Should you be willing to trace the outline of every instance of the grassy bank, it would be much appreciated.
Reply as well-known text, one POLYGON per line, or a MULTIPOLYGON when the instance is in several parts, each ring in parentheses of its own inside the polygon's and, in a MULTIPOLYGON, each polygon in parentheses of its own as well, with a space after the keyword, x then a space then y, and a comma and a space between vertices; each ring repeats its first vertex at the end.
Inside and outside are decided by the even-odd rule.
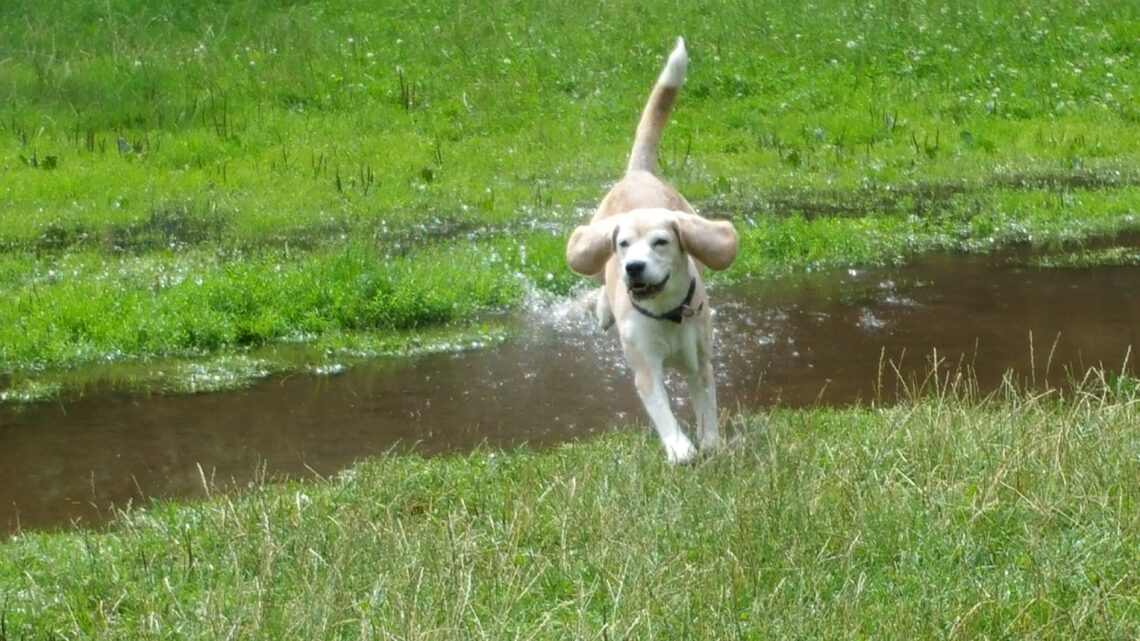
POLYGON ((670 43, 679 32, 687 37, 694 62, 664 143, 662 169, 704 211, 737 221, 744 244, 741 261, 724 278, 739 279, 823 265, 893 261, 932 248, 979 250, 1003 242, 1055 243, 1140 226, 1138 68, 1140 18, 1135 2, 1026 6, 994 1, 959 8, 934 4, 858 8, 833 0, 803 10, 776 3, 678 4, 611 3, 597 13, 539 1, 477 6, 439 0, 405 8, 379 8, 370 3, 65 2, 48 4, 15 0, 0 7, 0 283, 0 368, 9 387, 74 364, 173 357, 212 359, 266 344, 347 336, 348 343, 432 327, 465 327, 477 311, 515 306, 530 287, 563 294, 577 282, 562 265, 562 241, 623 167, 635 115, 670 43))
POLYGON ((388 456, 363 462, 329 481, 269 486, 188 505, 159 504, 124 516, 102 533, 22 534, 0 545, 0 630, 5 638, 318 638, 337 639, 572 638, 909 639, 943 638, 1124 639, 1140 635, 1140 446, 1135 386, 1119 380, 1115 390, 1077 393, 1068 398, 1007 392, 986 400, 971 399, 964 389, 926 388, 926 397, 891 408, 777 410, 768 416, 735 419, 739 440, 731 450, 690 468, 667 467, 654 437, 643 431, 625 431, 544 451, 479 452, 457 457, 388 456))

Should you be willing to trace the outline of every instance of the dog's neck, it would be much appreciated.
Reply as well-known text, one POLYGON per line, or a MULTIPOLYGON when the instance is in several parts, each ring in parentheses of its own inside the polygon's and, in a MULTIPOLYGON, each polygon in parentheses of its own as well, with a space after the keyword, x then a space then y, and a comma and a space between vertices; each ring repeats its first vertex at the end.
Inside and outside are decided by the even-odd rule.
POLYGON ((705 301, 701 301, 694 307, 693 300, 697 287, 696 277, 691 276, 687 292, 684 299, 676 306, 662 313, 657 313, 639 305, 631 297, 630 302, 635 310, 643 315, 656 320, 666 320, 681 324, 686 317, 699 315, 703 310, 705 301))

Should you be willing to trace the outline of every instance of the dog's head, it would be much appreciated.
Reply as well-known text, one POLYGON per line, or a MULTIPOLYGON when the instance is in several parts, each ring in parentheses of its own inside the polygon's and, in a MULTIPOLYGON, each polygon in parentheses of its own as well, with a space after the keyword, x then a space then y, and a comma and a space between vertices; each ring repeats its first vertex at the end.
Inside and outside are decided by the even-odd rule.
POLYGON ((632 297, 639 300, 652 298, 662 291, 673 273, 687 271, 687 257, 676 220, 666 212, 640 210, 629 214, 615 224, 612 233, 612 247, 619 264, 619 275, 632 297))
POLYGON ((672 274, 685 271, 690 256, 707 267, 718 270, 728 267, 735 258, 738 241, 734 228, 727 221, 711 221, 694 214, 660 209, 641 209, 606 218, 577 228, 567 244, 567 260, 572 270, 589 276, 599 273, 612 256, 618 261, 620 276, 632 296, 639 299, 651 298, 662 290, 672 274))

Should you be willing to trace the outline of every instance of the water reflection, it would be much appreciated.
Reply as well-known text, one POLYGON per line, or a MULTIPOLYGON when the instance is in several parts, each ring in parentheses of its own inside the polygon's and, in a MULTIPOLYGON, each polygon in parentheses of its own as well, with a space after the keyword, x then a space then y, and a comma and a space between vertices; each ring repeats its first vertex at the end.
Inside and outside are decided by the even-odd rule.
MULTIPOLYGON (((429 453, 526 443, 536 446, 588 436, 632 420, 645 424, 615 338, 599 335, 575 303, 559 301, 535 304, 521 320, 520 339, 490 350, 428 356, 355 368, 334 377, 293 376, 268 380, 247 390, 207 395, 150 397, 120 393, 93 393, 73 402, 0 408, 0 528, 13 529, 101 523, 109 515, 108 505, 123 506, 150 496, 194 496, 201 493, 203 475, 216 481, 246 483, 262 468, 268 475, 330 475, 360 457, 413 446, 429 453)), ((935 350, 948 366, 970 365, 983 388, 995 386, 1009 369, 1026 382, 1063 384, 1068 373, 1101 364, 1119 372, 1129 347, 1140 345, 1140 269, 1124 267, 1040 270, 1020 266, 1009 254, 985 256, 929 256, 900 268, 842 271, 715 289, 712 294, 717 311, 719 396, 723 410, 756 409, 781 404, 889 402, 895 390, 896 367, 904 378, 921 375, 935 350)), ((675 385, 677 401, 683 404, 682 386, 675 385)))

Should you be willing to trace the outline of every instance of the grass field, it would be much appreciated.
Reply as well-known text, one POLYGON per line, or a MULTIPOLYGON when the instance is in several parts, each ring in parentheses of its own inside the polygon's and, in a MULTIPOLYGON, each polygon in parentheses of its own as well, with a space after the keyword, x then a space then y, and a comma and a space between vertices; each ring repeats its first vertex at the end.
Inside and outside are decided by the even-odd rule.
POLYGON ((636 115, 674 37, 686 35, 693 63, 662 149, 662 169, 705 213, 735 220, 742 236, 741 260, 721 278, 741 279, 818 266, 895 261, 931 248, 982 250, 999 243, 1077 240, 1140 226, 1140 103, 1137 98, 1140 10, 1134 2, 851 5, 830 0, 802 9, 777 3, 609 3, 593 12, 549 2, 477 3, 435 1, 404 8, 361 2, 35 2, 13 0, 0 7, 0 360, 10 390, 78 365, 175 357, 218 361, 261 345, 324 340, 351 349, 429 327, 469 330, 478 311, 515 307, 531 287, 562 294, 580 282, 562 264, 563 240, 623 168, 636 115))
POLYGON ((269 485, 192 504, 160 504, 126 514, 102 533, 22 534, 0 545, 0 636, 5 639, 305 638, 310 639, 772 639, 1132 639, 1140 635, 1140 415, 1135 380, 1113 390, 1091 384, 1067 398, 1008 391, 977 400, 963 384, 927 385, 922 397, 888 408, 780 410, 735 421, 736 446, 691 468, 667 467, 650 431, 624 431, 543 451, 478 451, 464 456, 426 459, 407 455, 379 456, 326 481, 269 485))
MULTIPOLYGON (((1008 242, 1053 245, 1140 228, 1140 5, 1134 2, 810 3, 611 2, 595 8, 555 2, 284 2, 8 0, 0 4, 0 400, 50 397, 91 367, 124 385, 152 384, 149 363, 176 359, 216 388, 312 361, 261 348, 300 343, 334 359, 428 349, 507 335, 483 313, 518 307, 532 289, 563 295, 581 283, 563 264, 563 240, 623 168, 635 119, 674 37, 685 35, 693 62, 662 147, 662 171, 705 213, 734 220, 743 240, 739 262, 717 279, 738 280, 838 265, 898 261, 927 250, 983 251, 1008 242)), ((1006 389, 983 400, 963 381, 924 386, 895 407, 815 408, 730 417, 735 446, 690 468, 667 467, 650 432, 627 430, 542 451, 480 451, 452 457, 382 456, 318 482, 271 483, 193 503, 158 503, 122 515, 104 530, 17 534, 0 543, 0 639, 364 638, 605 639, 1134 639, 1140 637, 1140 405, 1135 378, 1087 381, 1066 395, 1006 389)), ((1135 263, 1135 250, 1107 248, 1075 255, 1073 264, 1135 263)), ((190 374, 174 388, 201 391, 190 374)))

